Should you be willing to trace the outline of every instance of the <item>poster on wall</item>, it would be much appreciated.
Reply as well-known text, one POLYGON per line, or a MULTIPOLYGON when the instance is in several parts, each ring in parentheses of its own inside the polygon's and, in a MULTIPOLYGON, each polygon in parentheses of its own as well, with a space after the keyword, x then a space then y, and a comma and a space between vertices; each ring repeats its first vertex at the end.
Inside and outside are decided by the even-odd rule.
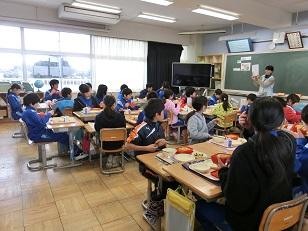
POLYGON ((251 63, 249 62, 247 63, 241 63, 241 71, 250 71, 251 69, 251 63))
POLYGON ((255 64, 253 65, 252 66, 252 76, 259 76, 259 64, 255 64))

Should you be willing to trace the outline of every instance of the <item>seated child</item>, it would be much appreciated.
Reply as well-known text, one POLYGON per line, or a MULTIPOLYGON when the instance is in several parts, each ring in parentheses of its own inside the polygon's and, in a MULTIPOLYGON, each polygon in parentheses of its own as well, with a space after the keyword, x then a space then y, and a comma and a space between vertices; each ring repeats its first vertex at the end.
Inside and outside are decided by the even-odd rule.
POLYGON ((23 111, 19 95, 20 95, 22 89, 20 85, 15 83, 14 84, 13 83, 8 91, 7 99, 9 106, 10 104, 11 111, 11 115, 14 120, 19 120, 21 117, 23 111))
POLYGON ((257 96, 255 94, 251 93, 252 94, 248 94, 246 98, 247 102, 247 105, 242 105, 241 109, 240 107, 240 112, 242 113, 248 111, 248 109, 255 100, 256 100, 257 96))
POLYGON ((180 125, 184 125, 184 123, 182 120, 178 119, 178 115, 180 111, 180 106, 178 102, 176 101, 172 101, 174 95, 172 90, 167 89, 164 91, 165 107, 165 111, 169 111, 172 115, 172 120, 170 124, 176 126, 180 125))
POLYGON ((291 106, 287 105, 287 103, 283 98, 279 97, 274 97, 275 99, 279 101, 283 108, 284 113, 285 117, 285 118, 288 122, 289 123, 297 123, 301 121, 301 115, 296 113, 296 112, 291 106))
POLYGON ((122 98, 120 99, 118 99, 116 109, 118 111, 122 111, 126 109, 135 110, 139 109, 138 108, 133 102, 132 97, 132 90, 128 88, 126 88, 122 90, 122 98))
MULTIPOLYGON (((150 99, 148 103, 144 108, 146 120, 136 127, 130 134, 127 140, 126 149, 135 151, 135 155, 157 152, 155 151, 160 150, 166 146, 167 142, 165 138, 163 129, 160 123, 163 119, 163 115, 164 105, 161 99, 150 99)), ((167 188, 166 186, 167 182, 163 182, 163 192, 156 193, 152 192, 151 195, 151 199, 148 203, 148 207, 144 214, 144 218, 148 221, 155 230, 160 226, 160 218, 163 214, 163 198, 165 197, 167 188)), ((153 180, 157 187, 158 182, 158 178, 157 174, 146 168, 144 164, 139 163, 139 170, 143 176, 147 178, 153 180)))
POLYGON ((181 98, 180 106, 183 107, 185 107, 186 106, 191 108, 192 106, 192 102, 193 100, 196 96, 196 90, 192 87, 187 87, 185 90, 185 96, 181 98))
POLYGON ((80 94, 74 101, 73 111, 82 111, 84 107, 96 108, 100 107, 95 98, 95 97, 92 96, 92 92, 90 87, 86 84, 81 84, 79 87, 80 94))
POLYGON ((122 100, 123 96, 122 92, 125 88, 129 88, 128 87, 126 84, 122 84, 120 87, 120 91, 117 96, 117 100, 122 100))
POLYGON ((52 79, 52 81, 51 79, 49 83, 51 88, 51 89, 45 92, 44 101, 48 101, 49 100, 51 101, 55 99, 56 100, 60 100, 58 99, 62 98, 60 94, 60 91, 58 90, 59 82, 57 79, 52 79))
POLYGON ((223 93, 222 93, 220 97, 220 99, 221 103, 218 103, 214 109, 212 114, 218 117, 218 122, 217 124, 219 127, 226 128, 230 127, 234 124, 230 123, 227 123, 223 122, 224 117, 229 114, 233 112, 235 112, 234 111, 231 104, 229 103, 228 99, 228 95, 223 93))
POLYGON ((108 87, 106 85, 102 84, 101 83, 98 87, 96 95, 96 97, 95 97, 98 104, 100 104, 103 100, 104 98, 107 94, 108 87))
POLYGON ((207 106, 207 98, 203 96, 198 96, 200 97, 197 97, 193 100, 192 105, 195 110, 187 115, 186 122, 187 120, 187 127, 189 134, 189 143, 192 144, 204 142, 210 138, 211 137, 209 133, 210 130, 213 129, 217 122, 217 119, 213 119, 212 121, 207 124, 206 121, 205 116, 203 113, 207 106))
POLYGON ((25 111, 22 114, 22 119, 26 124, 28 128, 28 138, 35 142, 52 141, 56 141, 67 146, 69 142, 67 133, 55 133, 51 130, 47 129, 46 125, 53 114, 55 112, 51 111, 47 112, 46 114, 42 116, 38 115, 36 109, 40 100, 37 94, 33 93, 30 93, 25 96, 23 100, 24 104, 26 107, 25 111))
MULTIPOLYGON (((120 113, 116 111, 115 112, 116 101, 114 97, 114 96, 107 95, 104 97, 104 101, 103 101, 105 106, 103 111, 98 114, 95 119, 95 129, 98 133, 103 128, 125 128, 126 126, 126 121, 124 116, 120 113)), ((104 149, 109 149, 111 150, 120 148, 123 144, 123 142, 105 142, 104 144, 103 142, 104 149)))
MULTIPOLYGON (((137 119, 137 124, 141 124, 144 120, 145 119, 145 115, 144 110, 140 112, 137 119)), ((153 98, 158 98, 158 97, 155 91, 152 91, 148 93, 146 97, 147 98, 147 102, 148 101, 153 98)))
POLYGON ((297 113, 298 114, 300 114, 303 109, 307 104, 305 103, 300 103, 300 97, 296 94, 290 94, 289 96, 288 94, 287 100, 287 104, 293 108, 297 113))
POLYGON ((220 99, 222 94, 222 90, 220 89, 216 89, 214 93, 210 98, 208 102, 208 104, 209 106, 217 104, 220 99))
POLYGON ((164 81, 162 84, 161 88, 159 88, 156 92, 158 96, 159 99, 163 99, 164 97, 164 92, 165 90, 169 90, 171 89, 170 84, 168 81, 164 81))
POLYGON ((61 90, 61 94, 63 98, 57 101, 55 105, 54 110, 58 112, 59 115, 63 115, 64 109, 69 108, 73 108, 74 104, 74 101, 71 99, 72 95, 72 90, 70 88, 66 88, 66 87, 61 90))
POLYGON ((148 93, 153 91, 153 85, 151 83, 147 83, 146 86, 146 88, 141 91, 138 97, 138 98, 142 99, 147 98, 145 97, 149 94, 148 93))

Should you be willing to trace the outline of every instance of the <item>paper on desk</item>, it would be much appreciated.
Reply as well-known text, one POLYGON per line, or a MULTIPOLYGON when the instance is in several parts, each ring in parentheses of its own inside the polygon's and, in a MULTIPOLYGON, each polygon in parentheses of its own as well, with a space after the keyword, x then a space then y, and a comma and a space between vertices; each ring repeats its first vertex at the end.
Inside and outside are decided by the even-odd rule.
POLYGON ((252 69, 251 67, 252 71, 252 76, 258 76, 259 74, 259 64, 256 64, 252 65, 252 69))

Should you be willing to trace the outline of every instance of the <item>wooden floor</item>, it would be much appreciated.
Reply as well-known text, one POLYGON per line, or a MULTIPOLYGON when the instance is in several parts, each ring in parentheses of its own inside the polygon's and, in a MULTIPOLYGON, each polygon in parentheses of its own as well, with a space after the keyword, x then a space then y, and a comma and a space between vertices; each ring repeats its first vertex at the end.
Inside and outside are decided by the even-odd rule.
MULTIPOLYGON (((12 133, 18 130, 17 124, 11 123, 0 123, 0 231, 19 230, 33 231, 90 230, 97 231, 101 230, 108 231, 118 231, 151 230, 147 223, 143 220, 141 202, 145 197, 147 182, 139 173, 136 162, 126 163, 126 173, 109 176, 101 175, 97 161, 90 165, 87 161, 83 166, 64 170, 49 170, 37 172, 30 172, 26 166, 27 160, 37 157, 37 150, 35 146, 28 145, 23 138, 15 139, 11 138, 12 133)), ((48 147, 47 153, 56 153, 56 144, 48 147)))

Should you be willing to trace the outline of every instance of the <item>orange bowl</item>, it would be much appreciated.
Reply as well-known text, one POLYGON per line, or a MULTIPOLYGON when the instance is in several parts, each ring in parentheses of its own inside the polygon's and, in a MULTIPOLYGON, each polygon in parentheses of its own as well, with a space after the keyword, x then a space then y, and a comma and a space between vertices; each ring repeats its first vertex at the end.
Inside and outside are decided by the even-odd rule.
POLYGON ((227 161, 229 161, 231 157, 231 155, 230 154, 220 153, 218 153, 213 155, 212 154, 211 159, 214 164, 218 164, 218 160, 219 158, 224 165, 227 161))
POLYGON ((193 149, 190 147, 179 147, 177 148, 176 149, 176 154, 192 154, 193 153, 193 149))
POLYGON ((226 137, 232 139, 232 140, 236 140, 240 137, 239 136, 238 134, 229 134, 227 135, 226 136, 226 137))

